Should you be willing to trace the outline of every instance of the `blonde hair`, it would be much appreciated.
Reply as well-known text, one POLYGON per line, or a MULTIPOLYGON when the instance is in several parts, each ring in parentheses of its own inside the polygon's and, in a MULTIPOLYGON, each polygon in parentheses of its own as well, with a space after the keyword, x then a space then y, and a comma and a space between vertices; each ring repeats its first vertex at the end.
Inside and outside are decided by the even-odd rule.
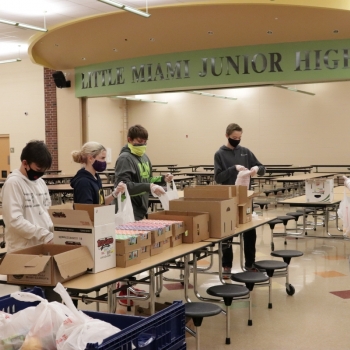
POLYGON ((80 151, 73 151, 71 154, 74 161, 74 162, 82 164, 87 162, 87 157, 90 155, 94 157, 94 158, 98 155, 103 151, 106 151, 105 147, 101 144, 97 142, 86 142, 82 147, 80 151))

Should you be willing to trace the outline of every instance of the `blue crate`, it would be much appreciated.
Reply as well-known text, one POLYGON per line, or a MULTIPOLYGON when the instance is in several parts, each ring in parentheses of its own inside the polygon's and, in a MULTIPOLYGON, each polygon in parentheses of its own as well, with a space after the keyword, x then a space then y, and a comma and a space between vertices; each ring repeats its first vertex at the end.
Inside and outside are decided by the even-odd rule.
POLYGON ((96 344, 87 344, 86 349, 121 350, 131 350, 133 344, 137 349, 148 350, 178 350, 186 349, 185 336, 185 305, 180 301, 175 301, 173 304, 151 316, 145 318, 141 317, 84 311, 88 316, 108 322, 121 329, 121 332, 107 338, 100 345, 96 344))
MULTIPOLYGON (((7 313, 14 314, 14 313, 24 309, 31 306, 35 306, 39 304, 39 302, 25 302, 17 300, 13 298, 9 295, 1 297, 0 298, 0 311, 3 311, 7 313)), ((43 298, 45 298, 44 290, 38 287, 34 287, 32 288, 28 288, 23 290, 23 292, 27 292, 32 293, 39 296, 43 298)))

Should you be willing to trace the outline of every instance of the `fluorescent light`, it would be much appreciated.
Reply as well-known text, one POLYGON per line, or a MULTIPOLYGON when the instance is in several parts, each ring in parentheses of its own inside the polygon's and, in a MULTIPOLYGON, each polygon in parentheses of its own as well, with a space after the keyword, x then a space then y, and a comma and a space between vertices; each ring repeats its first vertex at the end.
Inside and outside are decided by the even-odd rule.
POLYGON ((190 92, 187 93, 189 93, 196 94, 204 96, 218 98, 232 100, 237 100, 237 98, 221 95, 219 95, 208 93, 203 92, 199 91, 194 91, 190 92))
POLYGON ((151 100, 144 99, 138 98, 129 97, 125 96, 115 96, 115 98, 128 100, 135 101, 143 102, 154 103, 164 104, 168 104, 168 102, 167 101, 151 100))
POLYGON ((22 28, 23 28, 40 31, 42 32, 46 32, 49 31, 45 28, 41 28, 41 27, 34 26, 27 24, 16 22, 3 19, 0 19, 0 23, 16 26, 22 28))
POLYGON ((312 93, 307 91, 296 89, 295 87, 291 87, 282 85, 272 85, 275 87, 285 89, 291 91, 305 94, 313 96, 315 96, 315 93, 312 93))
POLYGON ((123 10, 137 14, 144 17, 150 17, 150 14, 139 10, 134 8, 130 6, 124 5, 124 4, 109 0, 97 0, 104 3, 118 8, 123 10))
POLYGON ((22 23, 17 23, 17 26, 23 28, 34 30, 45 32, 49 31, 45 28, 43 28, 39 27, 26 24, 22 23))
POLYGON ((16 59, 12 59, 4 60, 0 61, 0 64, 11 63, 15 62, 19 62, 22 60, 19 58, 14 58, 16 59))

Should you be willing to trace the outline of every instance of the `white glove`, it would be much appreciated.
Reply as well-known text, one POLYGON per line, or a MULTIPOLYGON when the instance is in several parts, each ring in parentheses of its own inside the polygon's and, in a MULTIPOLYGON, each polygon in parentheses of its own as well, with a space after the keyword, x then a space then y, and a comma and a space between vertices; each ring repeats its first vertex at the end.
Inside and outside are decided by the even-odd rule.
POLYGON ((257 166, 255 166, 251 168, 250 171, 250 175, 252 176, 256 175, 259 169, 259 167, 257 166))
POLYGON ((112 195, 114 198, 118 198, 117 197, 119 193, 124 193, 127 188, 126 184, 122 183, 124 182, 119 182, 119 183, 115 189, 113 190, 112 195))
POLYGON ((150 187, 151 192, 153 196, 158 197, 164 194, 165 194, 165 190, 160 186, 159 185, 151 184, 150 187))
POLYGON ((164 178, 165 181, 170 183, 173 179, 173 175, 171 173, 167 173, 164 178))
POLYGON ((350 191, 350 179, 345 176, 343 176, 344 182, 344 186, 348 188, 350 191))
POLYGON ((248 169, 243 166, 239 165, 235 165, 237 171, 243 171, 248 169))

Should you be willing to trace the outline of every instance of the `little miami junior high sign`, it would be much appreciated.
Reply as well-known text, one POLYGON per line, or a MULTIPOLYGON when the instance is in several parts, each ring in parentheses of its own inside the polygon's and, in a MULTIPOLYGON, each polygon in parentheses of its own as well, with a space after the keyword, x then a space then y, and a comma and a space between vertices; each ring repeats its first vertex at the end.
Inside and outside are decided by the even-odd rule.
POLYGON ((344 80, 350 79, 350 40, 338 40, 336 41, 324 41, 238 47, 177 53, 116 61, 81 67, 75 69, 76 91, 76 97, 88 97, 107 96, 119 94, 138 94, 155 92, 224 87, 260 84, 266 83, 275 84, 344 80))

